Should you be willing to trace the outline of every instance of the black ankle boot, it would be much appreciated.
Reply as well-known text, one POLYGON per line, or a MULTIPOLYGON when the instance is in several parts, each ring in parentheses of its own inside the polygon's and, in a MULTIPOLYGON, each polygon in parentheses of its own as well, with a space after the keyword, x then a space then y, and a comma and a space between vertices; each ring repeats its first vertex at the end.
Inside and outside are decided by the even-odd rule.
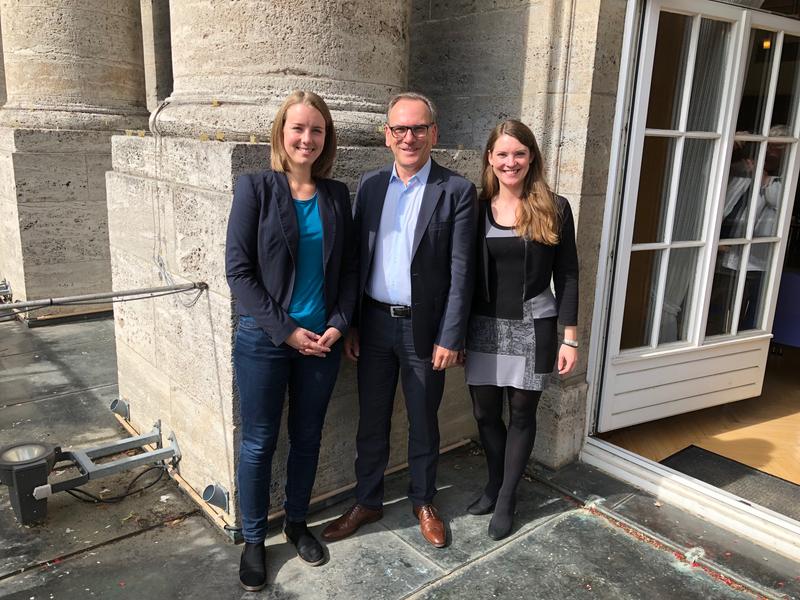
POLYGON ((265 555, 266 555, 264 543, 245 543, 241 557, 239 573, 239 580, 242 587, 247 591, 254 592, 263 589, 266 585, 266 568, 265 555))
POLYGON ((467 512, 472 515, 483 515, 491 513, 495 509, 496 497, 494 500, 484 492, 482 495, 468 506, 467 512))
POLYGON ((495 540, 500 540, 505 538, 511 533, 513 524, 513 517, 515 510, 515 500, 505 502, 497 501, 494 512, 488 527, 488 536, 495 540))
POLYGON ((325 562, 325 555, 322 546, 310 532, 305 521, 293 522, 285 521, 283 530, 287 541, 294 545, 299 557, 305 562, 312 566, 318 566, 325 562))

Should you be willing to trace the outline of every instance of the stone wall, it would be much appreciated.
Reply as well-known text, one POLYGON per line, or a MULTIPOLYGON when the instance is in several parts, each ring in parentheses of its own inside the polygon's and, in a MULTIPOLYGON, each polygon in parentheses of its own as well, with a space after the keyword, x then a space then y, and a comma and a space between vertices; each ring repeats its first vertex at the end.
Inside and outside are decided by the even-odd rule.
POLYGON ((579 339, 582 345, 578 367, 567 379, 554 382, 546 392, 539 411, 539 426, 534 458, 555 469, 577 458, 585 428, 588 351, 611 140, 626 4, 625 0, 489 0, 413 0, 411 35, 410 86, 432 96, 440 109, 441 143, 482 149, 491 129, 502 120, 515 117, 529 125, 536 135, 543 153, 547 177, 556 192, 568 198, 576 219, 580 269, 579 339))

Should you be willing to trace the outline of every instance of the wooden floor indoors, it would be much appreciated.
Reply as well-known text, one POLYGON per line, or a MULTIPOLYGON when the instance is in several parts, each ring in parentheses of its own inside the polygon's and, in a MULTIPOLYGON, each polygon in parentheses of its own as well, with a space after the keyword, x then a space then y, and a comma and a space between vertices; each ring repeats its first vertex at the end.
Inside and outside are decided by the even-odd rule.
POLYGON ((800 485, 800 348, 783 347, 783 355, 770 354, 762 396, 634 426, 599 435, 605 440, 655 461, 659 461, 692 444, 800 485))

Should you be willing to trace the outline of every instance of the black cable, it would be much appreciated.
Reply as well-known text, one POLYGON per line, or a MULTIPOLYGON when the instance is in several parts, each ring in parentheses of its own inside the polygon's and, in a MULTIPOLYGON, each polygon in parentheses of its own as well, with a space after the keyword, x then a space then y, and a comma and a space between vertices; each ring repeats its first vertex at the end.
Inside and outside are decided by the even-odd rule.
POLYGON ((70 495, 81 501, 94 504, 102 503, 113 504, 118 503, 130 496, 146 490, 159 482, 167 470, 165 466, 161 465, 155 465, 148 468, 135 476, 128 484, 124 493, 120 495, 107 498, 102 498, 88 492, 79 488, 75 488, 71 490, 64 490, 70 495), (131 490, 133 484, 144 475, 153 470, 159 470, 159 475, 155 480, 142 487, 135 490, 131 490), (82 494, 83 496, 78 495, 76 494, 82 494))

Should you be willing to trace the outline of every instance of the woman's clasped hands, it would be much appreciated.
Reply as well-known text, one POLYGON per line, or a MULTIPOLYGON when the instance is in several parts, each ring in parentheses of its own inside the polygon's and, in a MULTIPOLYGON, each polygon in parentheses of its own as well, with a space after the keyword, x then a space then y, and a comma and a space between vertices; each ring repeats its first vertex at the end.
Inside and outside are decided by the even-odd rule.
POLYGON ((315 356, 324 358, 330 351, 332 346, 341 336, 341 332, 334 327, 329 327, 320 335, 301 327, 297 327, 288 337, 285 341, 287 344, 305 356, 315 356))

